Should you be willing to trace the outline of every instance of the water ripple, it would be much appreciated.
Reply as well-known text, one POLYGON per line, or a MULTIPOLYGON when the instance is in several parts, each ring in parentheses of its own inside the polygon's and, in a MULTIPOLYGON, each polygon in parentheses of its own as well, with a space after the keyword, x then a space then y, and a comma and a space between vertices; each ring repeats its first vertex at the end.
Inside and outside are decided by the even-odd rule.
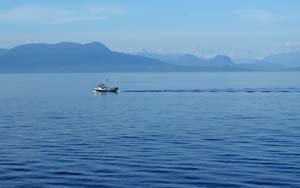
MULTIPOLYGON (((68 80, 65 74, 57 81, 47 85, 47 81, 54 80, 47 78, 40 82, 41 75, 33 76, 32 84, 36 89, 29 91, 30 82, 25 84, 26 74, 19 77, 23 84, 18 85, 3 82, 0 97, 0 187, 6 188, 92 188, 96 187, 111 188, 130 188, 134 187, 151 188, 194 188, 198 187, 213 188, 217 187, 266 188, 298 188, 300 184, 300 91, 298 74, 282 84, 275 84, 272 77, 268 82, 260 83, 264 78, 257 79, 255 83, 248 80, 241 82, 239 78, 234 77, 242 88, 224 88, 223 78, 204 85, 211 89, 162 89, 146 90, 138 89, 146 86, 164 88, 168 87, 187 88, 197 87, 193 83, 200 83, 204 79, 191 79, 172 86, 174 78, 163 84, 134 78, 130 81, 120 78, 126 86, 138 90, 126 90, 118 96, 108 94, 103 97, 90 96, 90 87, 82 76, 74 76, 68 80), (12 93, 6 92, 6 86, 22 88, 24 92, 12 93), (192 93, 199 94, 204 93, 203 97, 193 97, 192 93), (261 88, 265 85, 271 88, 261 88), (59 85, 64 82, 69 84, 59 85)), ((93 78, 98 81, 99 74, 93 78)), ((238 84, 229 82, 225 85, 238 84)), ((157 80, 163 81, 165 76, 157 80)), ((280 80, 285 76, 280 76, 280 80)))

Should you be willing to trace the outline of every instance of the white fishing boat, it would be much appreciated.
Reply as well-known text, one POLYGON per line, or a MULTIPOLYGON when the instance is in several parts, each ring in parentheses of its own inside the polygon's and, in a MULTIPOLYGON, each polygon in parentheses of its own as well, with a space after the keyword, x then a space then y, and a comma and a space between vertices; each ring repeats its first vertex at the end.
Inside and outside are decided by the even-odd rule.
POLYGON ((104 84, 99 84, 98 86, 94 88, 94 92, 104 92, 102 93, 107 92, 112 92, 116 93, 120 90, 119 89, 118 87, 109 87, 104 84))

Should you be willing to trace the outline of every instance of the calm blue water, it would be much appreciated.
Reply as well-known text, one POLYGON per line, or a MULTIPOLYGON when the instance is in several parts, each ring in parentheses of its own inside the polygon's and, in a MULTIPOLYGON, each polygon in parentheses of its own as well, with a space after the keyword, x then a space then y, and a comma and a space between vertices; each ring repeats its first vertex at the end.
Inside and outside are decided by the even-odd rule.
POLYGON ((122 73, 118 74, 0 74, 0 187, 11 188, 19 187, 24 188, 107 187, 130 188, 134 187, 159 188, 220 187, 247 187, 251 188, 278 187, 300 187, 300 73, 295 73, 122 73), (114 81, 123 90, 118 94, 93 95, 92 88, 107 77, 114 81))

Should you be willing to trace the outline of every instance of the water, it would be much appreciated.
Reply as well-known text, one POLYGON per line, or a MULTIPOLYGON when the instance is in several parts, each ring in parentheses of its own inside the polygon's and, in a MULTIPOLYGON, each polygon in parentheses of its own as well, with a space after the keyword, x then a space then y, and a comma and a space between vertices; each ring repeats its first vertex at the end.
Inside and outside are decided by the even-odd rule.
POLYGON ((225 187, 261 187, 300 187, 300 73, 119 73, 109 74, 0 74, 1 91, 0 96, 0 180, 1 187, 9 188, 22 187, 38 188, 43 187, 59 188, 72 187, 116 187, 121 188, 144 187, 154 188, 225 187), (107 76, 122 88, 120 94, 92 94, 92 88, 107 76))

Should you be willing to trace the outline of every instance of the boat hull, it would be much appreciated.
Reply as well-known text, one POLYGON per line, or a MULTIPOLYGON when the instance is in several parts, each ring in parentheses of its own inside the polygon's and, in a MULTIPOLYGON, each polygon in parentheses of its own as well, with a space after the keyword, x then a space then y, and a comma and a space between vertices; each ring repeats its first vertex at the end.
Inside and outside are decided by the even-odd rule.
POLYGON ((111 92, 116 93, 120 90, 119 89, 118 87, 113 87, 115 88, 111 88, 99 89, 95 88, 94 91, 95 92, 102 92, 100 93, 111 92))

